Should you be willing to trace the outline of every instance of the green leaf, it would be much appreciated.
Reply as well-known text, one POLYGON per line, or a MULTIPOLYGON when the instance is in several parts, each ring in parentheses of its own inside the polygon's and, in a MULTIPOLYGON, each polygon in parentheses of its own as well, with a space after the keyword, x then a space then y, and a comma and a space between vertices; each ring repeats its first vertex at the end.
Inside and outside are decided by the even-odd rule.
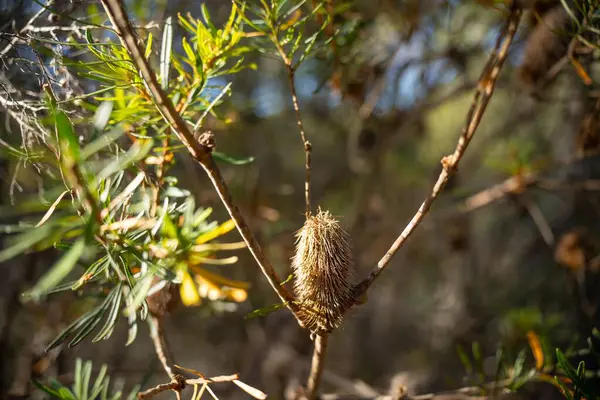
POLYGON ((152 51, 153 36, 151 32, 148 35, 147 44, 146 42, 146 47, 144 55, 145 58, 148 59, 152 51))
POLYGON ((94 338, 91 342, 95 343, 101 340, 110 338, 114 329, 119 312, 121 308, 122 298, 123 293, 122 288, 123 284, 119 283, 113 290, 116 293, 111 302, 111 309, 103 327, 100 331, 94 338))
POLYGON ((179 237, 179 233, 177 227, 168 214, 165 214, 163 221, 162 227, 161 230, 163 236, 170 238, 177 238, 179 237))
POLYGON ((522 373, 526 357, 526 353, 525 350, 521 350, 523 351, 520 351, 515 362, 513 366, 513 381, 517 381, 516 380, 521 374, 522 373))
POLYGON ((294 274, 292 273, 290 274, 289 274, 287 278, 279 284, 282 286, 292 281, 292 280, 294 276, 294 274))
POLYGON ((90 399, 96 399, 102 390, 104 385, 108 383, 105 379, 107 370, 107 365, 103 364, 100 369, 99 371, 96 379, 89 396, 90 399))
POLYGON ((66 254, 57 261, 54 265, 36 284, 27 294, 27 296, 37 299, 42 295, 42 293, 54 287, 62 281, 72 270, 83 253, 86 247, 86 238, 80 238, 74 243, 66 254))
POLYGON ((88 361, 84 362, 81 380, 82 390, 83 388, 81 399, 87 400, 88 398, 88 393, 91 376, 92 364, 92 362, 88 360, 88 361))
POLYGON ((173 33, 172 25, 172 21, 171 17, 168 17, 165 22, 165 24, 162 39, 160 59, 160 71, 161 85, 163 90, 168 90, 169 84, 169 74, 171 58, 172 43, 173 33))
POLYGON ((90 312, 92 313, 87 313, 83 315, 78 318, 68 326, 46 347, 45 352, 47 352, 63 343, 71 333, 78 329, 88 322, 91 319, 95 316, 94 312, 90 312))
POLYGON ((219 152, 213 151, 212 154, 214 158, 220 161, 225 162, 229 164, 236 165, 245 165, 250 163, 254 161, 254 157, 242 158, 240 159, 234 158, 219 152))
POLYGON ((465 368, 466 372, 470 375, 473 373, 473 367, 471 361, 465 352, 462 346, 458 345, 456 350, 461 361, 461 362, 465 368))
POLYGON ((206 24, 206 25, 209 29, 212 35, 215 36, 217 35, 217 29, 212 22, 207 8, 205 3, 203 2, 201 5, 201 13, 206 24))
POLYGON ((245 319, 252 319, 260 317, 264 317, 282 308, 286 307, 287 303, 277 303, 272 305, 252 311, 252 312, 245 316, 245 319))
MULTIPOLYGON (((283 21, 287 20, 287 19, 301 7, 306 3, 306 0, 302 0, 297 3, 297 4, 293 6, 289 9, 282 15, 280 19, 283 21)), ((318 4, 320 5, 316 8, 320 8, 322 4, 318 4)))
POLYGON ((144 158, 149 153, 153 146, 153 142, 150 138, 146 140, 137 140, 126 153, 117 157, 103 169, 96 177, 96 183, 118 172, 127 168, 136 162, 144 158))
POLYGON ((110 265, 110 261, 107 256, 104 256, 90 265, 90 266, 81 277, 81 278, 74 282, 69 288, 72 290, 76 290, 80 288, 85 284, 93 280, 105 271, 110 265))
POLYGON ((56 131, 58 137, 60 150, 60 155, 61 161, 66 168, 71 168, 80 161, 80 153, 79 144, 72 123, 64 112, 60 110, 57 110, 54 115, 56 131))
POLYGON ((213 210, 213 209, 209 207, 210 208, 202 209, 202 208, 197 210, 194 215, 193 226, 195 228, 197 227, 203 222, 212 214, 213 210))
POLYGON ((580 391, 588 396, 592 394, 593 392, 585 380, 580 374, 581 373, 585 374, 585 365, 580 363, 577 370, 574 369, 560 349, 556 349, 557 363, 564 372, 567 377, 571 380, 576 391, 580 391))
POLYGON ((213 108, 220 100, 229 90, 231 86, 231 82, 230 81, 211 102, 194 126, 194 130, 197 130, 202 124, 202 123, 206 117, 211 111, 213 108))
POLYGON ((556 383, 560 388, 563 394, 567 400, 573 400, 573 398, 570 394, 570 390, 569 389, 559 378, 555 376, 554 379, 556 383))
MULTIPOLYGON (((127 314, 128 322, 129 326, 128 331, 128 337, 125 346, 129 346, 135 339, 137 335, 137 313, 134 308, 134 311, 127 314)), ((125 295, 126 307, 128 309, 132 309, 133 301, 132 292, 131 288, 126 286, 124 289, 126 291, 125 295)))
MULTIPOLYGON (((138 308, 144 303, 146 296, 152 285, 153 279, 153 273, 147 273, 146 275, 139 279, 137 285, 133 289, 131 293, 132 299, 130 303, 128 304, 126 312, 128 316, 129 315, 136 313, 138 308)), ((142 312, 142 319, 144 316, 142 312)))
POLYGON ((116 295, 116 290, 113 289, 99 306, 91 312, 92 318, 88 320, 81 326, 79 331, 68 344, 70 348, 75 346, 88 336, 99 323, 104 315, 108 309, 111 303, 116 295))
POLYGON ((53 397, 63 400, 78 400, 72 392, 67 388, 62 385, 54 380, 56 388, 52 388, 47 386, 36 380, 32 380, 32 384, 40 390, 53 397))
POLYGON ((36 244, 44 239, 52 233, 54 225, 50 223, 48 223, 34 229, 31 229, 13 238, 10 242, 13 244, 0 252, 0 262, 3 262, 16 256, 24 252, 32 247, 36 244))

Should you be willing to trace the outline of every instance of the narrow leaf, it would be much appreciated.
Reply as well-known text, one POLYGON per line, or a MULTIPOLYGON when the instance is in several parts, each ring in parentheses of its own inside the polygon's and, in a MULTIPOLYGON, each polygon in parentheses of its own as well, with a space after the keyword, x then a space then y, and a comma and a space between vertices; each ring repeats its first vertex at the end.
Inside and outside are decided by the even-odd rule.
POLYGON ((254 161, 254 157, 243 158, 237 159, 239 158, 234 158, 219 152, 213 151, 212 154, 214 158, 220 161, 222 161, 232 165, 245 165, 250 163, 254 161))
POLYGON ((65 195, 71 191, 69 190, 64 190, 59 196, 53 203, 42 218, 35 226, 36 228, 41 226, 43 224, 51 217, 55 210, 57 206, 65 195))
POLYGON ((72 270, 83 253, 86 247, 86 242, 85 238, 80 238, 73 244, 66 254, 57 261, 54 265, 36 284, 28 293, 29 296, 35 299, 40 297, 42 293, 54 287, 62 281, 72 270))
POLYGON ((173 32, 172 25, 172 21, 171 17, 168 17, 165 22, 165 24, 162 39, 160 59, 160 71, 161 85, 163 90, 168 90, 169 84, 169 73, 171 57, 172 44, 173 32))
POLYGON ((103 101, 98 107, 95 113, 93 121, 93 126, 98 132, 102 132, 108 123, 113 109, 113 101, 103 101))
POLYGON ((62 162, 66 168, 70 168, 80 160, 80 153, 79 144, 72 123, 63 111, 58 110, 55 114, 55 123, 56 133, 58 137, 60 150, 60 157, 62 162))
POLYGON ((267 398, 267 395, 263 392, 245 383, 238 380, 234 380, 233 383, 239 387, 245 392, 256 399, 263 400, 267 398))
POLYGON ((123 130, 120 126, 102 135, 98 138, 87 145, 81 150, 81 159, 84 160, 88 158, 99 151, 108 146, 118 139, 123 135, 123 130))
POLYGON ((267 316, 267 315, 280 309, 285 307, 287 303, 278 303, 272 305, 255 310, 245 316, 245 319, 253 319, 255 318, 267 316))
POLYGON ((0 262, 3 262, 16 256, 24 252, 29 249, 52 233, 53 224, 46 224, 34 229, 29 230, 15 237, 11 242, 13 244, 0 252, 0 262))

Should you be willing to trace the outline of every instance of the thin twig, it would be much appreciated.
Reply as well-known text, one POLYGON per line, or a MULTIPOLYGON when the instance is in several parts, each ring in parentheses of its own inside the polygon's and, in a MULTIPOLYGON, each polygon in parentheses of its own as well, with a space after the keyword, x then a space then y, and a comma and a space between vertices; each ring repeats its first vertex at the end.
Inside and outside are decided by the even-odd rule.
MULTIPOLYGON (((84 30, 91 30, 104 29, 108 30, 112 32, 114 30, 109 27, 100 26, 91 24, 83 25, 79 25, 74 22, 70 25, 66 25, 40 26, 35 26, 29 25, 22 29, 21 33, 29 32, 36 33, 68 32, 78 32, 84 30)), ((147 23, 149 24, 138 26, 133 26, 133 29, 139 30, 152 29, 157 28, 158 24, 154 22, 147 23)))
POLYGON ((328 342, 328 334, 317 335, 315 342, 312 360, 310 374, 308 379, 306 396, 310 400, 316 399, 325 363, 325 358, 328 342))
POLYGON ((284 286, 280 285, 281 281, 255 238, 244 217, 232 200, 231 195, 223 178, 210 152, 214 146, 212 134, 207 133, 203 134, 200 140, 196 140, 189 127, 175 108, 167 95, 161 88, 154 73, 146 60, 135 36, 129 19, 120 0, 102 0, 103 5, 113 25, 117 31, 133 62, 140 73, 150 91, 157 108, 196 161, 201 165, 209 177, 224 205, 253 256, 275 292, 296 317, 297 308, 292 295, 284 286))
POLYGON ((155 387, 142 392, 138 393, 138 399, 146 399, 157 395, 165 391, 172 390, 179 392, 187 385, 200 385, 216 383, 225 383, 238 381, 240 375, 236 374, 231 375, 219 376, 208 378, 196 378, 169 382, 171 383, 160 384, 155 387))
POLYGON ((174 360, 166 339, 161 319, 151 315, 150 320, 150 335, 152 339, 157 356, 163 368, 171 380, 175 382, 175 374, 171 368, 174 364, 174 360))
POLYGON ((310 182, 311 174, 311 157, 312 147, 306 136, 305 131, 300 112, 299 103, 294 80, 296 67, 293 63, 293 59, 288 57, 278 38, 277 33, 274 31, 271 35, 271 40, 274 44, 287 70, 288 79, 297 125, 303 145, 305 154, 305 169, 306 173, 305 180, 305 215, 308 217, 311 213, 311 186, 310 182))
POLYGON ((292 65, 286 65, 288 72, 288 77, 292 100, 297 123, 304 149, 305 155, 305 169, 306 173, 305 180, 305 213, 308 217, 311 213, 311 155, 312 147, 306 136, 305 131, 301 117, 294 79, 294 70, 292 65))
POLYGON ((508 50, 516 32, 523 11, 513 4, 512 11, 480 78, 473 102, 467 116, 467 122, 453 154, 442 159, 443 168, 431 192, 406 227, 367 278, 356 286, 356 296, 362 295, 387 266, 391 259, 402 246, 422 221, 437 198, 446 185, 451 175, 455 173, 459 162, 463 156, 468 145, 476 131, 486 108, 492 96, 500 70, 508 54, 508 50))
MULTIPOLYGON (((54 3, 54 0, 48 0, 45 5, 40 8, 37 13, 34 14, 23 28, 18 33, 23 33, 31 25, 54 3)), ((7 46, 3 48, 0 52, 0 57, 4 56, 17 42, 19 39, 19 35, 15 35, 9 42, 7 46)))

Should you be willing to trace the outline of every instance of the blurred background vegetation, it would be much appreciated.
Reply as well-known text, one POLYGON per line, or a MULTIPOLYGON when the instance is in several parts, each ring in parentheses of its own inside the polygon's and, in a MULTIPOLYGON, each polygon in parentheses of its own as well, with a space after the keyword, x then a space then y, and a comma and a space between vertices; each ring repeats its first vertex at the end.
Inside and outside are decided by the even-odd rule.
MULTIPOLYGON (((411 395, 480 385, 502 376, 523 375, 516 398, 562 398, 558 385, 527 378, 529 371, 551 377, 564 374, 556 366, 556 348, 563 349, 575 367, 584 358, 590 385, 598 385, 595 360, 593 332, 600 316, 600 90, 600 14, 594 1, 565 2, 537 1, 527 10, 483 121, 457 172, 429 215, 368 294, 368 302, 351 310, 331 339, 322 390, 369 396, 393 393, 403 385, 411 395)), ((356 0, 304 3, 289 19, 308 17, 306 38, 319 31, 319 47, 299 66, 295 78, 302 118, 313 149, 313 204, 335 214, 352 237, 357 281, 367 275, 417 210, 441 170, 440 159, 455 149, 482 67, 507 16, 507 5, 497 0, 356 0)), ((103 8, 93 0, 56 0, 44 11, 40 2, 25 0, 0 0, 1 58, 0 85, 0 213, 5 248, 26 213, 37 223, 60 194, 39 149, 45 140, 41 132, 48 121, 42 86, 47 78, 75 127, 74 134, 83 145, 93 140, 103 96, 118 98, 118 88, 90 96, 100 86, 80 71, 91 66, 90 49, 72 43, 86 43, 86 32, 92 32, 96 41, 116 39, 111 32, 75 27, 108 24, 103 8), (43 62, 51 77, 44 77, 39 64, 43 62)), ((209 76, 215 88, 205 99, 222 94, 221 102, 203 122, 215 135, 225 181, 281 277, 288 277, 295 233, 304 221, 304 151, 298 134, 285 65, 244 36, 243 69, 209 76)), ((227 251, 238 258, 234 265, 207 266, 205 297, 216 282, 217 294, 208 301, 188 297, 165 318, 165 329, 177 364, 211 376, 238 372, 242 380, 279 399, 306 380, 313 343, 286 309, 247 319, 248 314, 278 302, 247 249, 227 251)), ((119 321, 110 340, 97 343, 86 340, 73 349, 61 344, 48 352, 44 350, 61 331, 91 307, 89 297, 76 290, 49 296, 42 301, 23 297, 60 257, 60 245, 5 260, 0 270, 0 397, 39 398, 30 380, 56 378, 68 386, 72 383, 76 357, 107 365, 115 385, 148 387, 166 381, 144 323, 135 342, 127 347, 128 323, 119 321)), ((151 50, 158 57, 166 19, 172 17, 173 52, 184 53, 185 25, 178 24, 178 15, 196 21, 208 12, 216 27, 226 24, 233 6, 229 1, 131 0, 125 2, 143 40, 151 32, 156 43, 151 50)), ((170 194, 175 199, 193 198, 197 207, 214 209, 209 219, 220 222, 200 228, 192 240, 218 226, 228 244, 241 241, 203 170, 185 152, 177 152, 168 173, 178 181, 170 194)), ((141 117, 124 103, 111 109, 121 115, 120 123, 134 125, 141 117)), ((214 387, 220 398, 245 398, 246 394, 228 386, 214 387)), ((202 103, 188 112, 196 118, 208 107, 202 103)))

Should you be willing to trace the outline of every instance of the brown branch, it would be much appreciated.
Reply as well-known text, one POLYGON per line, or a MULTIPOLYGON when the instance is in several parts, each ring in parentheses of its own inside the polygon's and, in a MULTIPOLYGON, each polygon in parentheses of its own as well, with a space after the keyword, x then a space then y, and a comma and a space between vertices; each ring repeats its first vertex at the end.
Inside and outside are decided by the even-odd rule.
POLYGON ((328 334, 317 335, 315 342, 312 360, 310 374, 308 380, 306 397, 310 400, 313 400, 317 398, 317 393, 321 380, 325 363, 325 358, 328 342, 328 334))
POLYGON ((161 320, 154 316, 149 317, 150 335, 154 345, 157 356, 163 368, 171 380, 175 382, 175 374, 172 369, 174 362, 173 357, 166 340, 161 320))
POLYGON ((431 192, 406 227, 367 278, 357 285, 356 290, 357 297, 363 294, 386 267, 392 258, 403 245, 428 213, 432 205, 446 185, 451 175, 455 173, 459 163, 464 154, 466 149, 477 129, 486 108, 493 94, 500 70, 508 54, 508 50, 516 32, 523 11, 514 4, 511 13, 479 80, 477 89, 470 109, 467 115, 467 121, 453 154, 442 158, 442 170, 431 192))
POLYGON ((135 37, 131 23, 120 0, 102 0, 103 5, 123 44, 127 49, 133 62, 138 70, 150 91, 157 108, 196 161, 201 165, 209 177, 239 232, 272 288, 291 311, 296 315, 297 308, 292 295, 286 288, 280 285, 281 281, 250 229, 244 217, 232 200, 231 195, 223 178, 210 152, 214 146, 212 134, 208 133, 203 134, 200 140, 196 140, 189 127, 178 112, 177 113, 170 99, 159 85, 155 74, 150 67, 135 37))
POLYGON ((233 375, 212 377, 213 378, 198 378, 185 380, 181 379, 169 383, 157 385, 156 387, 147 390, 143 392, 138 393, 138 399, 146 399, 157 395, 165 391, 172 390, 179 392, 187 385, 192 385, 231 382, 237 381, 239 377, 238 373, 233 375))
POLYGON ((288 72, 288 78, 294 110, 298 127, 303 144, 305 155, 305 169, 306 173, 305 180, 305 213, 307 217, 311 214, 311 153, 312 149, 311 144, 307 139, 301 117, 294 79, 295 74, 293 66, 286 63, 286 65, 288 72))

